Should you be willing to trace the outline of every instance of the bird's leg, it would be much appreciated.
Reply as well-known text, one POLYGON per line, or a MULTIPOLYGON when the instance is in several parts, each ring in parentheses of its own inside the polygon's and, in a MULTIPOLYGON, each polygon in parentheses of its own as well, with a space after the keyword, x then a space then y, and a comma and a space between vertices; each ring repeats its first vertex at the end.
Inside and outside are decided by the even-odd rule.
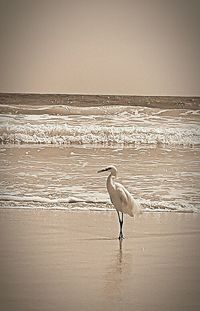
MULTIPOLYGON (((121 220, 120 215, 118 209, 117 211, 118 216, 120 227, 120 235, 121 233, 121 220)), ((119 241, 121 238, 119 234, 119 236, 119 241)))
POLYGON ((123 235, 122 229, 123 225, 123 212, 122 215, 122 220, 120 217, 119 211, 117 210, 118 217, 120 226, 120 230, 119 239, 120 240, 124 238, 123 235))
POLYGON ((122 217, 120 225, 120 239, 124 239, 123 232, 122 233, 123 221, 123 214, 122 212, 122 217))

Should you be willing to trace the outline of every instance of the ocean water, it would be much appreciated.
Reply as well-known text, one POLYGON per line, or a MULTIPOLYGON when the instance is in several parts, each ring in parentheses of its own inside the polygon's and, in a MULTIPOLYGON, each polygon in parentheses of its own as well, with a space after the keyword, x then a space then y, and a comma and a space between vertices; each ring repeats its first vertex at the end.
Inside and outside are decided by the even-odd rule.
POLYGON ((194 109, 191 104, 190 109, 177 108, 167 109, 161 104, 155 108, 142 106, 122 105, 96 105, 90 104, 82 107, 81 101, 76 105, 72 106, 58 103, 49 105, 42 103, 32 104, 23 102, 16 104, 3 103, 0 107, 0 158, 1 162, 0 171, 0 207, 5 208, 42 208, 53 209, 105 211, 113 209, 108 196, 105 185, 107 174, 97 174, 97 170, 112 164, 118 168, 118 180, 124 184, 138 202, 140 202, 144 211, 161 212, 171 211, 180 212, 200 212, 200 110, 194 109))

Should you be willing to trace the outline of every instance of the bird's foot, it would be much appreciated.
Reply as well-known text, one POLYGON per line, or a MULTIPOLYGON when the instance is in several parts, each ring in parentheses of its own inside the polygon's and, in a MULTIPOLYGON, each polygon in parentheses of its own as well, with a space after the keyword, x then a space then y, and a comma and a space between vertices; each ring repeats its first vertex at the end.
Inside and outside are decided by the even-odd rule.
POLYGON ((123 234, 120 234, 118 238, 119 240, 123 240, 124 238, 123 234))

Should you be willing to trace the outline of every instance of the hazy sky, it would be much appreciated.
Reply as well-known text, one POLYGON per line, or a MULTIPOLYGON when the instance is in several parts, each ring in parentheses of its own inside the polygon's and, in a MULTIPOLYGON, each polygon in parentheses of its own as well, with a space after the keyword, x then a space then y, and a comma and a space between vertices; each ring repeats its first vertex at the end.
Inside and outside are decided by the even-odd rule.
POLYGON ((116 94, 147 95, 200 95, 200 1, 140 0, 136 1, 118 0, 81 1, 71 0, 67 1, 19 0, 0 0, 0 92, 22 92, 116 94))

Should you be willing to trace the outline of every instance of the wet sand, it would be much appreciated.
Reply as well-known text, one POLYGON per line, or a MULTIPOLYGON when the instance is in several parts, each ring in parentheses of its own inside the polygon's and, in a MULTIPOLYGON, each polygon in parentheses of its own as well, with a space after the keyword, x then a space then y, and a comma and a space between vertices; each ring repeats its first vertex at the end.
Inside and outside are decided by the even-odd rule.
POLYGON ((117 239, 118 233, 117 217, 115 212, 73 212, 56 210, 40 210, 0 209, 0 218, 1 237, 0 242, 0 300, 1 310, 39 311, 64 310, 135 310, 139 311, 146 310, 150 311, 199 310, 200 306, 200 253, 199 249, 200 233, 200 214, 166 213, 145 213, 134 220, 127 216, 125 220, 125 237, 121 249, 117 239))

